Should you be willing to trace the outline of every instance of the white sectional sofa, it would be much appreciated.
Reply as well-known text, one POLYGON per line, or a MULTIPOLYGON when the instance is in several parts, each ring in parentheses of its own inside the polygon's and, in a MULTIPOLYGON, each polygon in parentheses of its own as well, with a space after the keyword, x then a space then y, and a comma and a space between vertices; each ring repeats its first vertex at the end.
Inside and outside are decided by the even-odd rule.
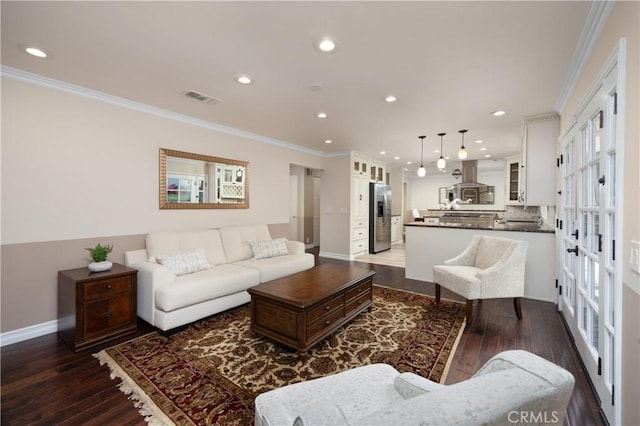
POLYGON ((138 269, 137 312, 138 316, 158 328, 165 331, 248 302, 251 298, 246 290, 251 287, 277 278, 312 268, 315 263, 313 255, 305 253, 304 243, 282 239, 273 240, 266 225, 246 225, 211 229, 149 233, 146 238, 146 249, 125 252, 125 265, 138 269))

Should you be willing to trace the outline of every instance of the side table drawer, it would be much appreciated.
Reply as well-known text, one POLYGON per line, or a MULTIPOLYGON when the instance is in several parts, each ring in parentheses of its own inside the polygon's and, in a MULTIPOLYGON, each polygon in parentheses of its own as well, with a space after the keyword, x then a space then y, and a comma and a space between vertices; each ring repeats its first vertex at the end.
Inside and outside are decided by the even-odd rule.
POLYGON ((131 324, 132 320, 132 313, 131 298, 129 294, 124 294, 119 296, 87 303, 83 307, 83 315, 84 319, 83 326, 83 337, 88 338, 114 328, 131 324))
POLYGON ((92 300, 104 297, 109 297, 121 293, 127 292, 127 293, 131 292, 131 279, 128 277, 121 277, 101 280, 84 284, 84 301, 92 300))

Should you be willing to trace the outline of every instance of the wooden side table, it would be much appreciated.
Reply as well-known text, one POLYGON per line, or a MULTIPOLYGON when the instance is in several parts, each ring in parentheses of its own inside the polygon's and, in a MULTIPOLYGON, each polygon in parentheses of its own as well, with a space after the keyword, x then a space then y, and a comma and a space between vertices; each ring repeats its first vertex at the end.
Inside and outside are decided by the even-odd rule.
POLYGON ((87 267, 58 271, 58 333, 62 340, 76 352, 107 341, 136 332, 137 328, 137 270, 115 263, 109 271, 101 272, 91 272, 87 267))

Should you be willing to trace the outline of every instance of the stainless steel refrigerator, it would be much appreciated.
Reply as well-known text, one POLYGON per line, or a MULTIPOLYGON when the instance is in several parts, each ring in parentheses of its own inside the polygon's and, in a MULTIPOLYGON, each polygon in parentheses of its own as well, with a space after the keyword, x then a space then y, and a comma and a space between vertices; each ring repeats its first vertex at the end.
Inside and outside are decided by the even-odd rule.
POLYGON ((376 183, 370 183, 369 200, 370 200, 369 217, 369 253, 377 253, 391 248, 391 190, 390 186, 376 183))

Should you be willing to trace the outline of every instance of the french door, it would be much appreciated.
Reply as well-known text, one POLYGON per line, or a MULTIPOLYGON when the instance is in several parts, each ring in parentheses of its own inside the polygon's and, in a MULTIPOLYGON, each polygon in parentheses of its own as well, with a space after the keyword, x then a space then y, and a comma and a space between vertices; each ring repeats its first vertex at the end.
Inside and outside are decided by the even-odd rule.
POLYGON ((615 423, 614 397, 615 385, 620 379, 616 374, 619 367, 619 311, 622 277, 616 262, 616 251, 620 253, 619 231, 622 220, 620 202, 616 194, 616 187, 621 179, 618 154, 619 148, 616 81, 617 77, 615 66, 603 78, 598 88, 582 108, 571 130, 561 141, 560 174, 559 178, 561 199, 559 203, 558 216, 560 228, 557 234, 558 244, 562 258, 559 280, 561 284, 559 305, 574 337, 576 346, 601 402, 601 407, 610 423, 615 423))

